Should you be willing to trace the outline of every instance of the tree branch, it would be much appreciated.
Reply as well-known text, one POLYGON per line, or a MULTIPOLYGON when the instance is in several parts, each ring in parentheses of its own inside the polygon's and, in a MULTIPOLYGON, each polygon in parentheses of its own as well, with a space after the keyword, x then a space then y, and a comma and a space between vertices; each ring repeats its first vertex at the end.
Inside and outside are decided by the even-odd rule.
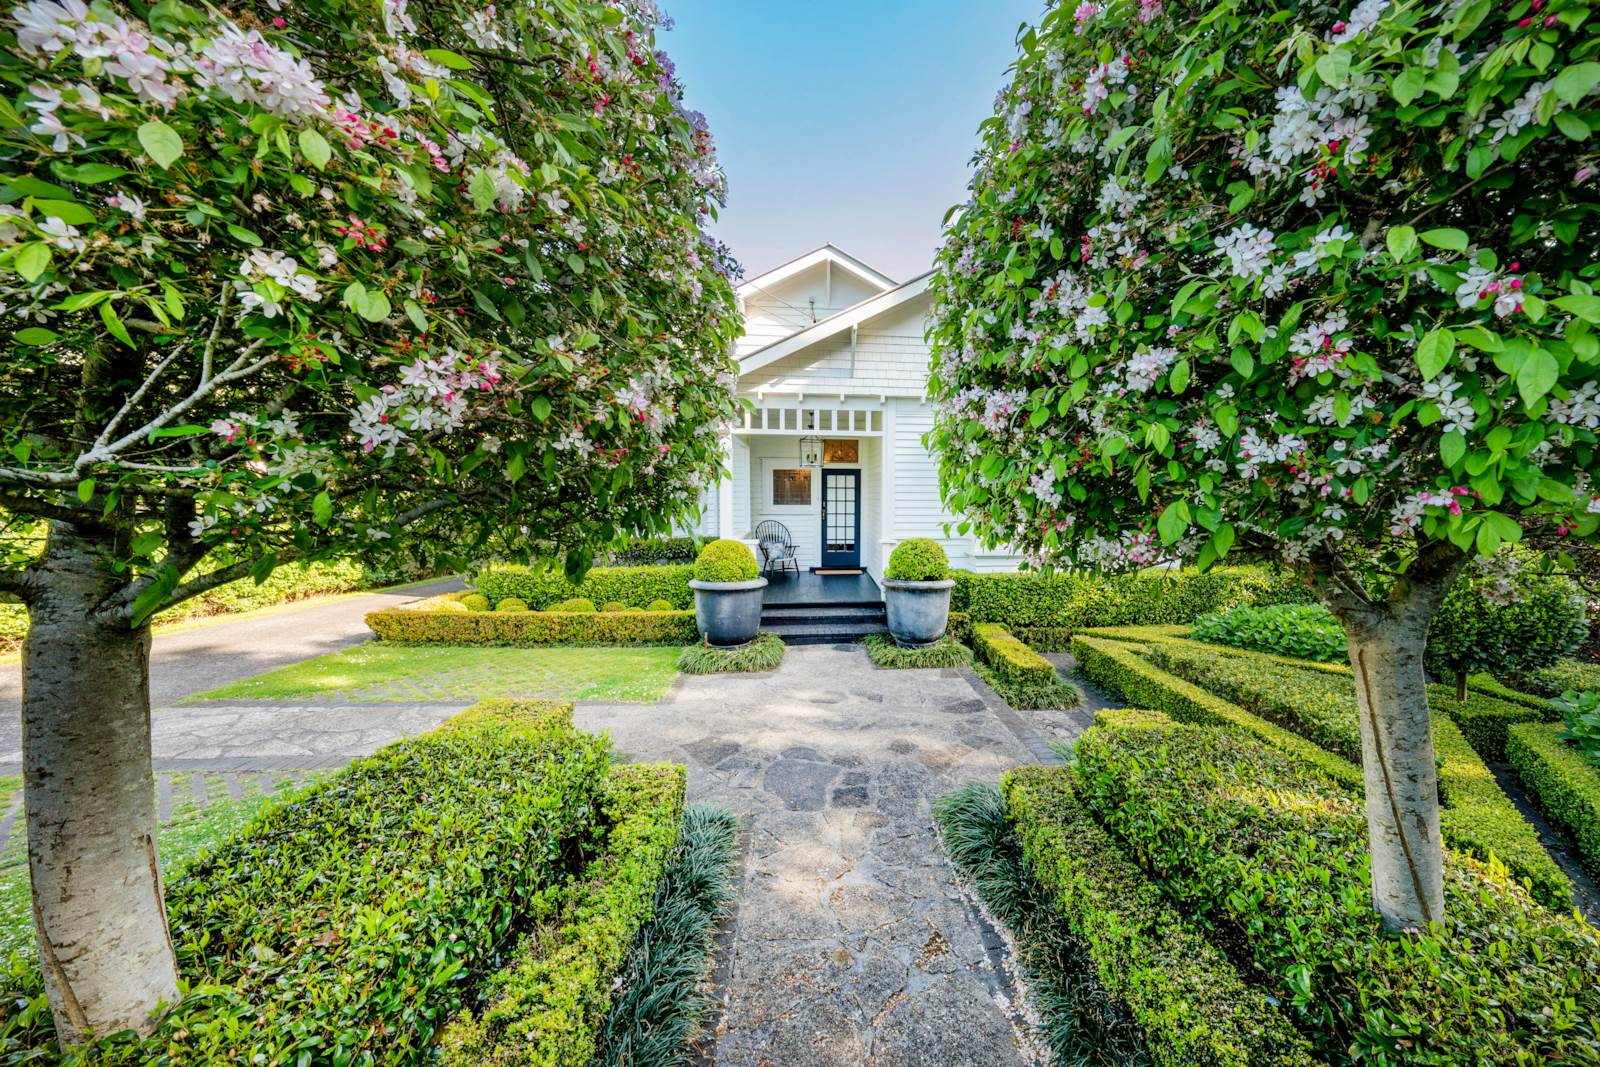
POLYGON ((54 503, 12 493, 0 491, 0 506, 12 511, 63 522, 78 526, 103 530, 110 529, 97 516, 88 510, 64 504, 54 503))

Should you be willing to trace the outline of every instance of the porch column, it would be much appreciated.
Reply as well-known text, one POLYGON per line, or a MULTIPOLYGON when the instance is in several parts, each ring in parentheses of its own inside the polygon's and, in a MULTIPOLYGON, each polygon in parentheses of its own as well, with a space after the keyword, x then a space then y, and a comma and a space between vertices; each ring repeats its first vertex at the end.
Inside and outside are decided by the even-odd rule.
POLYGON ((887 565, 881 542, 898 540, 895 506, 894 502, 896 429, 895 424, 896 402, 892 397, 884 403, 881 444, 881 468, 880 483, 881 501, 880 544, 877 549, 887 565))
POLYGON ((731 433, 722 438, 725 464, 729 473, 718 482, 718 538, 728 539, 736 536, 733 511, 734 504, 733 479, 738 476, 734 466, 734 439, 731 433))

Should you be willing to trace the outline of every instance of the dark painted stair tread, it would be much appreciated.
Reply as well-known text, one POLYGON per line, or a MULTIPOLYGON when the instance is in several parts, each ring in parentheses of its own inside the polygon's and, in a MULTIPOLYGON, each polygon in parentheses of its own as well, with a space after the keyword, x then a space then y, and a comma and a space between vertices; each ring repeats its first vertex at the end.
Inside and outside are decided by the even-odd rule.
POLYGON ((812 609, 804 611, 776 611, 766 608, 761 615, 763 622, 785 622, 819 620, 883 620, 886 614, 884 607, 878 607, 859 607, 812 609))

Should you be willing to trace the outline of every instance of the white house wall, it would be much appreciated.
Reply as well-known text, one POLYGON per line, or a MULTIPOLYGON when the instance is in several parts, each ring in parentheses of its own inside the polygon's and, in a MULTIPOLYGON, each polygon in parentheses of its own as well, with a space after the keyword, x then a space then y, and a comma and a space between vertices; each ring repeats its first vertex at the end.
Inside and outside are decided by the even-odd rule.
POLYGON ((831 288, 826 267, 820 264, 800 274, 749 294, 743 299, 746 331, 738 346, 738 355, 743 355, 777 341, 877 294, 881 289, 864 281, 840 266, 833 266, 831 288))

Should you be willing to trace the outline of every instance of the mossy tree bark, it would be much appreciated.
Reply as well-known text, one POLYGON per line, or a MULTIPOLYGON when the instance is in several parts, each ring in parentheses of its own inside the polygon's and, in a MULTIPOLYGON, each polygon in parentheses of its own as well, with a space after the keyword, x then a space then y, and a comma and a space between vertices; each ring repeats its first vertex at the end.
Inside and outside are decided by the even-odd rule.
POLYGON ((1368 595, 1359 580, 1336 567, 1322 587, 1324 601, 1346 629, 1360 717, 1373 903, 1386 927, 1396 930, 1418 928, 1443 918, 1443 861, 1437 775, 1423 661, 1429 624, 1465 559, 1448 542, 1426 548, 1381 600, 1368 595))
POLYGON ((149 1032, 161 1008, 178 1000, 178 975, 168 929, 154 835, 156 826, 148 687, 150 627, 102 617, 98 612, 121 583, 103 565, 113 547, 62 522, 54 522, 27 596, 31 624, 23 650, 23 752, 29 871, 40 961, 56 1029, 63 1048, 81 1043, 89 1034, 128 1029, 149 1032))

